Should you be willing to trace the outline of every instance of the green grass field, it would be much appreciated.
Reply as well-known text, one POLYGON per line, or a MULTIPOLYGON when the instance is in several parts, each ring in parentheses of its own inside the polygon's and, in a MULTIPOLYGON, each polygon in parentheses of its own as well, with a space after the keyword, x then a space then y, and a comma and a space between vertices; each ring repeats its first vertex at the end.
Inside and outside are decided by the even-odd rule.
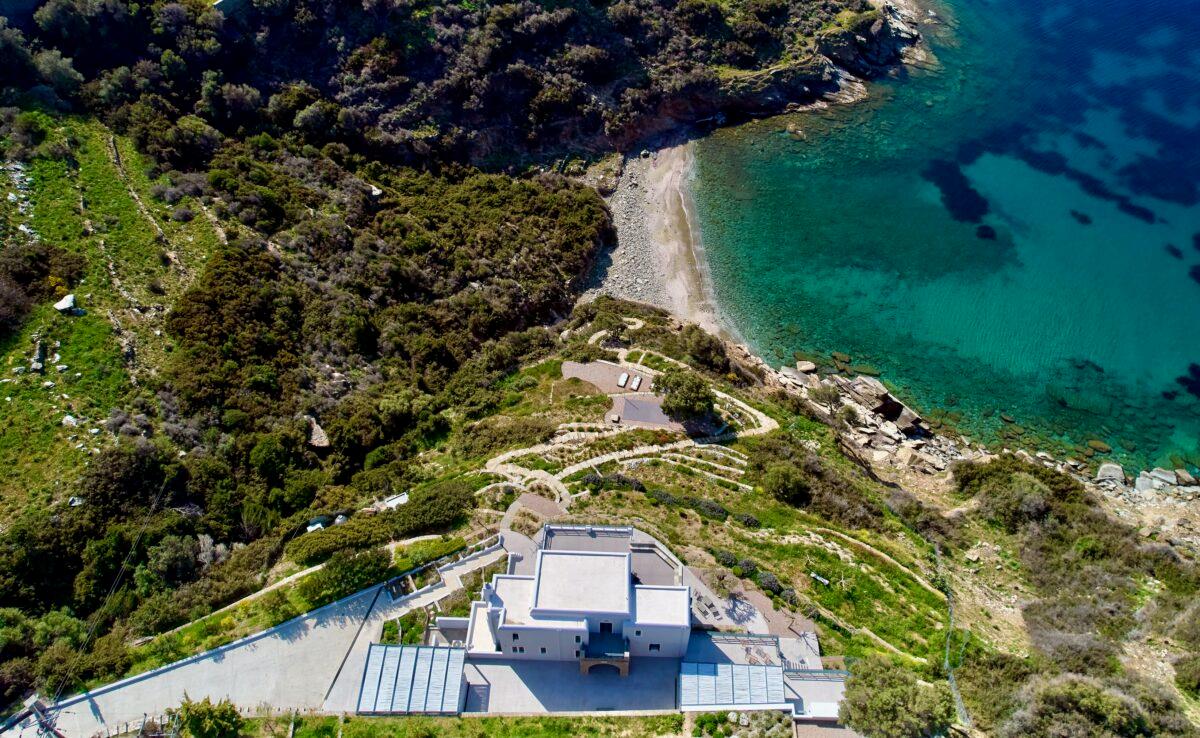
MULTIPOLYGON (((149 391, 172 345, 161 326, 167 308, 220 241, 214 226, 201 215, 186 223, 170 220, 171 207, 154 199, 145 162, 128 139, 114 138, 124 166, 118 169, 109 150, 112 133, 98 122, 68 118, 55 120, 55 135, 72 142, 72 162, 39 158, 27 165, 31 183, 28 215, 21 215, 13 203, 2 201, 5 224, 25 223, 45 242, 82 256, 86 264, 81 281, 72 288, 84 315, 62 316, 52 309, 49 300, 35 307, 19 330, 0 342, 0 367, 7 382, 0 386, 0 464, 7 470, 0 482, 0 514, 13 515, 29 504, 49 505, 77 480, 94 449, 112 443, 112 436, 100 426, 113 407, 126 406, 138 391, 149 391), (15 368, 28 365, 38 338, 46 346, 47 360, 59 353, 58 361, 48 361, 45 375, 13 373, 15 368), (161 242, 154 226, 131 196, 128 187, 133 186, 167 238, 161 242), (67 414, 81 421, 75 428, 62 425, 67 414), (68 366, 64 372, 55 371, 54 363, 68 366), (142 390, 135 386, 134 377, 142 381, 142 390)), ((199 215, 199 205, 191 201, 190 207, 199 215)))

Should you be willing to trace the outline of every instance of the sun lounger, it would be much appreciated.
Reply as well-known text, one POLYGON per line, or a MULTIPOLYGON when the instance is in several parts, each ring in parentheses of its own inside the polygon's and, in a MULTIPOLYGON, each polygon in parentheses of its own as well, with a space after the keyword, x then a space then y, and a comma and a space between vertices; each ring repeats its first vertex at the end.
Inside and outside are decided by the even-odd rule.
POLYGON ((642 382, 642 376, 635 376, 632 381, 631 388, 634 391, 638 391, 642 382))
POLYGON ((629 380, 629 374, 623 371, 620 375, 617 381, 618 387, 624 388, 629 380))

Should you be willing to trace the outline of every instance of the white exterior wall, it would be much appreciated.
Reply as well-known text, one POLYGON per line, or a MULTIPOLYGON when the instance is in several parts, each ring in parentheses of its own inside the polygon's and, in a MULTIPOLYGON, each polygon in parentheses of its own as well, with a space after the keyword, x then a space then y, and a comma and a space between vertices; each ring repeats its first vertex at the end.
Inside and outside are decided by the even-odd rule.
POLYGON ((505 624, 498 628, 496 634, 497 643, 501 645, 503 654, 507 659, 576 660, 575 650, 583 651, 587 641, 587 632, 582 630, 550 628, 505 624), (514 651, 514 647, 524 648, 524 652, 514 651), (580 643, 574 642, 577 635, 580 639, 580 643), (516 640, 512 639, 514 634, 519 636, 516 640), (542 647, 546 649, 546 653, 541 652, 542 647))
POLYGON ((624 632, 629 642, 629 651, 631 656, 646 657, 682 658, 686 652, 691 627, 674 625, 642 625, 634 623, 626 623, 624 632), (648 648, 652 644, 660 644, 660 650, 652 652, 648 648), (640 631, 640 636, 636 635, 640 631))

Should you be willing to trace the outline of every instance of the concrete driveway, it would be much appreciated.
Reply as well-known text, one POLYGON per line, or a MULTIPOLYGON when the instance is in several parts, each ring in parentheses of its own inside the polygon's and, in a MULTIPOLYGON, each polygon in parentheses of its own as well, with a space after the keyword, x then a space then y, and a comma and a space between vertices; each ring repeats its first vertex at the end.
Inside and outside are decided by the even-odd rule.
MULTIPOLYGON (((69 738, 78 738, 113 730, 126 722, 140 722, 145 715, 156 716, 178 706, 186 694, 193 699, 228 699, 248 711, 265 704, 282 709, 309 709, 320 706, 341 662, 378 595, 382 588, 374 587, 265 632, 146 674, 140 675, 61 701, 57 726, 69 738)), ((5 734, 36 738, 37 726, 5 734)))
MULTIPOLYGON (((140 724, 145 716, 158 716, 179 705, 185 696, 195 699, 230 700, 247 714, 267 705, 276 710, 354 712, 369 643, 378 638, 384 621, 443 598, 461 586, 461 576, 507 556, 503 549, 457 563, 442 571, 442 582, 428 590, 393 601, 380 584, 263 632, 194 657, 60 701, 57 726, 68 738, 79 738, 118 731, 127 723, 140 724)), ((15 727, 4 734, 4 738, 38 738, 37 725, 15 727)))

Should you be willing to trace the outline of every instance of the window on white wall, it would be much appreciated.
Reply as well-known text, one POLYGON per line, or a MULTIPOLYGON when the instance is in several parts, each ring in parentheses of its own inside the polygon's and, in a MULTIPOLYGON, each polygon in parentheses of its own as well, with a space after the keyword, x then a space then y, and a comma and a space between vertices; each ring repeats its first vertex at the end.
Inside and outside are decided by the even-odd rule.
POLYGON ((547 653, 547 649, 545 647, 541 647, 540 649, 540 653, 543 654, 547 653))
POLYGON ((512 636, 512 638, 514 641, 519 640, 519 633, 513 633, 512 636))
POLYGON ((577 644, 581 642, 581 637, 580 635, 576 635, 575 638, 575 643, 577 643, 577 644))
POLYGON ((635 636, 640 637, 642 634, 641 630, 635 630, 635 636))
POLYGON ((649 652, 657 652, 661 650, 660 644, 651 643, 649 646, 649 652))

